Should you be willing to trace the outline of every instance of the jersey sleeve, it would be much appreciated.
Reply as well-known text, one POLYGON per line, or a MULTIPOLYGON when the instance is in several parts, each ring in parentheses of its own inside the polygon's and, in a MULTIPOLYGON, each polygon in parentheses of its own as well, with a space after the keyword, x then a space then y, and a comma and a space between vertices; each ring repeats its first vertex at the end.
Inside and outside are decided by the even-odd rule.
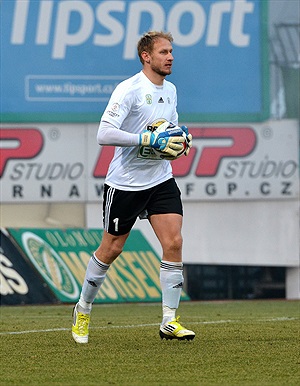
POLYGON ((128 92, 128 88, 126 86, 126 82, 122 82, 124 83, 119 84, 113 92, 105 110, 100 120, 107 122, 111 124, 118 129, 121 127, 123 122, 128 115, 134 102, 134 93, 128 92))
POLYGON ((97 136, 97 140, 98 144, 103 145, 107 145, 125 147, 135 146, 139 145, 139 134, 135 134, 126 132, 122 130, 118 129, 111 124, 105 121, 101 121, 98 130, 97 136))

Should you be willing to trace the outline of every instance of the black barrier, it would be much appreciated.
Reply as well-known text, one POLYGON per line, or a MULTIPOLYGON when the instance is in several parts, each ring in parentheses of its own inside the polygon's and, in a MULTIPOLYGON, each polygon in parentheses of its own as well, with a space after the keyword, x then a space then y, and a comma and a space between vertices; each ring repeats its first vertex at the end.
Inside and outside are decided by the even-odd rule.
POLYGON ((1 298, 1 305, 9 305, 51 303, 57 303, 57 300, 54 295, 45 282, 44 283, 32 265, 22 254, 6 234, 1 229, 0 238, 0 278, 1 284, 0 288, 1 298))

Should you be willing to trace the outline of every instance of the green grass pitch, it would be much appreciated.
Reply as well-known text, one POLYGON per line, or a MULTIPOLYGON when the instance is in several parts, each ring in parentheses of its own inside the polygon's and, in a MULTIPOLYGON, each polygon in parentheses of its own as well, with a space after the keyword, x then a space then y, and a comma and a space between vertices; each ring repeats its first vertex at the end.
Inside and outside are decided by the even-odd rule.
POLYGON ((92 313, 90 333, 90 342, 86 345, 75 344, 71 336, 71 320, 72 305, 0 307, 1 323, 0 334, 1 348, 0 385, 7 385, 136 385, 182 385, 186 386, 203 385, 285 385, 292 386, 300 385, 300 301, 264 301, 182 302, 178 312, 181 317, 181 323, 196 332, 196 338, 192 341, 168 341, 160 339, 158 333, 161 316, 161 304, 133 304, 95 305, 92 313))

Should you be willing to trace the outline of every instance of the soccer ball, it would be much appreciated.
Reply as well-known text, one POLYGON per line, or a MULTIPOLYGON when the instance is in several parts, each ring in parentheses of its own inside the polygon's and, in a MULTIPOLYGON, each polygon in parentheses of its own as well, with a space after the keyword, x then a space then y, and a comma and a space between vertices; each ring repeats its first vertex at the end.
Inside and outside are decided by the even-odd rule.
MULTIPOLYGON (((181 136, 184 134, 182 129, 178 126, 175 125, 171 122, 169 122, 164 120, 160 120, 151 125, 152 129, 152 131, 164 132, 168 132, 170 136, 181 136)), ((184 153, 186 149, 187 145, 186 141, 182 143, 179 143, 183 145, 182 149, 176 156, 172 156, 164 152, 157 149, 153 149, 154 153, 160 157, 158 158, 169 160, 171 161, 180 158, 184 153)))

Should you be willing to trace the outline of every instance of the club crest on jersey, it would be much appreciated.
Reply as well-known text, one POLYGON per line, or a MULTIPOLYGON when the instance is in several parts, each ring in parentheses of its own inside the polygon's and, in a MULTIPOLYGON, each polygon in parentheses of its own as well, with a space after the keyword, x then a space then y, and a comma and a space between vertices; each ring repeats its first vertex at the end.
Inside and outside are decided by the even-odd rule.
POLYGON ((151 94, 147 94, 145 95, 146 101, 146 103, 149 105, 153 104, 152 103, 152 95, 151 94))

